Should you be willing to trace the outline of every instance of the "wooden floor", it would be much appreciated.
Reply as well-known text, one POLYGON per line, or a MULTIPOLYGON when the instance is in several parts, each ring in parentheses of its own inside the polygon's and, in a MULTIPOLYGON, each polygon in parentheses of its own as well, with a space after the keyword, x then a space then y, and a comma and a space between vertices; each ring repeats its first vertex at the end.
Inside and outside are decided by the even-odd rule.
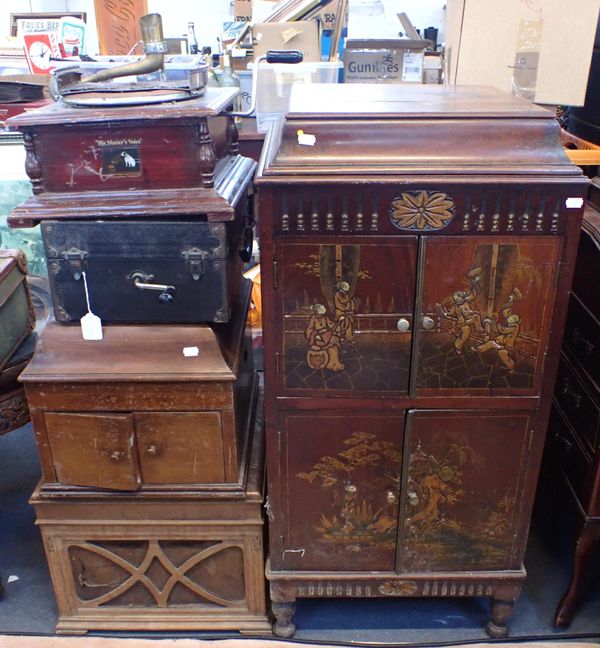
MULTIPOLYGON (((296 648, 302 644, 284 641, 257 639, 201 640, 191 639, 146 639, 124 638, 72 637, 10 636, 6 635, 0 635, 0 648, 296 648)), ((589 648, 593 644, 582 642, 544 641, 533 641, 519 644, 525 645, 529 648, 589 648)), ((488 648, 492 646, 496 648, 514 648, 515 644, 499 642, 491 643, 478 643, 459 645, 455 648, 488 648)), ((311 644, 315 648, 326 648, 328 644, 311 644)))

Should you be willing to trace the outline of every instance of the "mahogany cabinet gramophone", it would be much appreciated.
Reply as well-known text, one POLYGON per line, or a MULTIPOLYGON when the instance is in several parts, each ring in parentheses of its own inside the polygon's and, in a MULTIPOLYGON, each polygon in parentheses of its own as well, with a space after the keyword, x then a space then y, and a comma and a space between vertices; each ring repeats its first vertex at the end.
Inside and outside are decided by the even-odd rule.
POLYGON ((298 597, 490 596, 489 636, 502 636, 526 574, 523 560, 558 357, 587 181, 567 159, 560 146, 558 126, 549 111, 488 88, 321 86, 293 94, 289 115, 267 138, 257 181, 261 226, 264 312, 265 378, 270 547, 267 571, 278 635, 292 636, 294 600, 298 597))

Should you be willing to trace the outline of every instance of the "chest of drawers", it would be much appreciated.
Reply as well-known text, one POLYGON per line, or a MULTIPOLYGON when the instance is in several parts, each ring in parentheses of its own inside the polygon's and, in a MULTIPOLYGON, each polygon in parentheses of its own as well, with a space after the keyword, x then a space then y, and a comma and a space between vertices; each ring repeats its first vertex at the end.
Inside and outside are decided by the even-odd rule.
POLYGON ((585 211, 559 369, 554 394, 553 409, 549 426, 549 448, 563 475, 569 491, 575 501, 579 519, 572 578, 567 590, 556 611, 555 624, 561 626, 569 625, 574 615, 581 592, 587 566, 600 539, 600 354, 600 300, 598 296, 597 282, 600 271, 600 187, 596 183, 592 189, 590 202, 585 211))

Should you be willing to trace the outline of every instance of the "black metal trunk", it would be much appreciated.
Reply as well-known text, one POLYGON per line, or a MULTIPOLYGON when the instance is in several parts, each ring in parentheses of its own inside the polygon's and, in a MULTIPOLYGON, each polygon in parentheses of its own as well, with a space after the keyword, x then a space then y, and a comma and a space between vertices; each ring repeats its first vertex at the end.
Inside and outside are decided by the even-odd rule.
POLYGON ((220 323, 229 321, 230 307, 239 289, 242 261, 239 253, 244 244, 245 223, 242 218, 231 222, 167 221, 46 221, 41 225, 48 265, 50 286, 57 322, 78 321, 87 311, 84 282, 84 272, 88 287, 91 310, 106 322, 139 323, 220 323))

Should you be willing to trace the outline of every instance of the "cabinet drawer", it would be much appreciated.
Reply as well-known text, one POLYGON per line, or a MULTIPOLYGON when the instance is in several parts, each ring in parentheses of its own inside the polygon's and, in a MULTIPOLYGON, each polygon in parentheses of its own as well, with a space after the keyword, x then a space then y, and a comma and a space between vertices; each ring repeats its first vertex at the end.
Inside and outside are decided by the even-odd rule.
POLYGON ((585 506, 587 498, 586 494, 589 477, 592 465, 592 461, 574 436, 568 424, 565 420, 559 408, 555 403, 552 409, 549 427, 549 440, 554 458, 562 470, 581 504, 585 506))
POLYGON ((579 438, 586 444, 586 448, 591 452, 595 452, 597 443, 600 411, 588 392, 564 355, 563 354, 559 368, 554 393, 555 398, 561 409, 579 438))
POLYGON ((600 325, 575 295, 571 295, 565 333, 565 342, 575 358, 596 383, 600 383, 600 325))

